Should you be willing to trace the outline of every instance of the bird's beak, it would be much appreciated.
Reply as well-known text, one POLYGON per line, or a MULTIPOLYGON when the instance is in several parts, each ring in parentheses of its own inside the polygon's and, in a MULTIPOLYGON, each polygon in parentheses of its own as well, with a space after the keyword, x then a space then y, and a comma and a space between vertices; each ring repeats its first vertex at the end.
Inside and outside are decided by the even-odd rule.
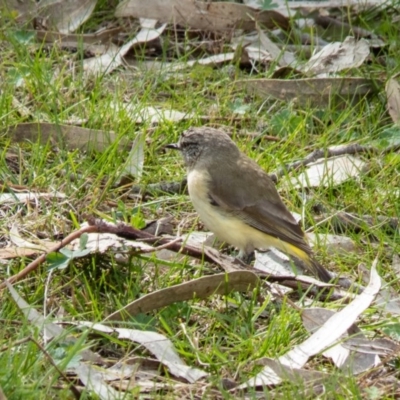
POLYGON ((173 144, 169 144, 164 147, 167 148, 176 150, 180 151, 181 149, 178 143, 171 143, 173 144))

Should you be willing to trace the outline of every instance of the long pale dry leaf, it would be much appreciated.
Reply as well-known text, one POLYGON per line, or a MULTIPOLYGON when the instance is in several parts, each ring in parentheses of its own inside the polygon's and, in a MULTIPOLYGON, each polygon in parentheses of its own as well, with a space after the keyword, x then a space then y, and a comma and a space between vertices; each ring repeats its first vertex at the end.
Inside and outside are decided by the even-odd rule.
POLYGON ((5 204, 15 204, 32 202, 36 203, 43 199, 46 200, 56 199, 60 201, 68 197, 63 193, 58 192, 42 193, 29 192, 27 193, 0 193, 0 205, 5 204))
POLYGON ((163 335, 152 331, 144 331, 119 328, 114 330, 119 334, 119 339, 127 339, 142 344, 149 351, 163 364, 167 367, 174 376, 186 379, 188 382, 193 383, 207 376, 207 373, 199 369, 187 366, 179 356, 170 340, 163 335))
POLYGON ((148 122, 153 124, 165 121, 171 121, 176 122, 187 119, 190 119, 194 117, 194 114, 190 112, 181 112, 176 110, 170 109, 166 109, 158 108, 150 106, 143 106, 143 104, 137 103, 111 103, 110 106, 116 111, 124 110, 130 118, 134 121, 138 123, 148 122))
POLYGON ((344 105, 348 101, 356 102, 365 96, 378 92, 373 80, 361 78, 309 78, 305 79, 294 79, 290 80, 280 79, 254 79, 238 81, 237 86, 245 89, 250 94, 255 94, 264 97, 272 97, 281 100, 289 101, 294 100, 300 104, 305 105, 310 105, 321 108, 331 104, 331 102, 344 105))
POLYGON ((122 176, 130 175, 136 178, 137 181, 140 181, 143 173, 144 163, 144 153, 145 135, 141 132, 136 135, 136 136, 132 144, 132 146, 126 161, 124 170, 122 176))
POLYGON ((385 87, 387 99, 387 103, 388 111, 394 123, 399 124, 400 122, 400 85, 398 81, 390 77, 387 82, 385 87))
MULTIPOLYGON (((38 122, 28 123, 19 124, 15 127, 8 130, 7 134, 13 142, 22 142, 29 141, 34 142, 38 141, 43 144, 47 144, 49 141, 60 147, 64 146, 70 150, 79 149, 102 151, 106 149, 118 139, 114 133, 91 129, 84 128, 71 125, 62 125, 50 123, 38 122)), ((121 150, 127 149, 128 140, 121 138, 117 147, 121 150)))
POLYGON ((158 28, 155 28, 157 20, 152 20, 154 24, 150 24, 148 20, 142 20, 142 27, 135 37, 120 48, 119 48, 114 45, 110 46, 106 53, 99 57, 95 57, 84 60, 83 69, 86 76, 103 74, 111 72, 122 64, 123 58, 131 48, 137 45, 150 42, 158 38, 166 28, 167 24, 162 25, 158 28))
POLYGON ((263 31, 257 23, 257 29, 259 37, 260 43, 263 49, 268 51, 271 55, 273 60, 277 60, 280 67, 285 67, 295 63, 296 59, 293 53, 286 51, 282 51, 263 31))
MULTIPOLYGON (((357 7, 358 10, 362 10, 386 4, 386 0, 336 0, 314 1, 309 1, 301 0, 297 1, 275 0, 272 3, 278 5, 277 10, 285 15, 290 15, 294 16, 296 12, 301 11, 303 16, 310 14, 314 15, 317 10, 322 10, 332 8, 340 8, 357 7)), ((243 2, 249 6, 256 9, 262 9, 262 0, 244 0, 243 2)))
POLYGON ((18 229, 16 225, 13 225, 9 233, 10 241, 19 249, 32 249, 36 250, 36 252, 42 251, 46 251, 53 247, 55 243, 53 242, 47 242, 37 239, 37 243, 33 243, 28 241, 20 236, 18 229))
POLYGON ((110 386, 105 382, 101 373, 98 369, 93 366, 87 365, 80 363, 78 367, 74 368, 74 370, 77 374, 79 378, 82 382, 87 388, 89 390, 96 394, 100 399, 105 400, 117 400, 121 399, 121 392, 115 389, 110 386))
MULTIPOLYGON (((145 243, 138 241, 127 240, 116 235, 111 233, 88 233, 88 239, 86 244, 86 248, 91 250, 91 253, 104 253, 111 249, 115 250, 130 249, 128 248, 134 249, 150 251, 153 247, 145 243)), ((80 239, 76 239, 70 243, 72 250, 77 251, 80 249, 80 239)), ((86 224, 82 224, 82 227, 88 225, 86 224)))
MULTIPOLYGON (((376 353, 367 354, 366 352, 351 351, 346 343, 351 341, 354 343, 356 339, 366 339, 364 335, 358 327, 354 324, 352 324, 343 336, 341 342, 327 349, 323 353, 324 356, 331 359, 338 368, 346 369, 355 375, 368 370, 374 367, 380 363, 380 359, 376 353)), ((320 308, 311 308, 303 310, 302 317, 303 323, 306 329, 311 333, 315 332, 318 329, 330 318, 336 313, 332 310, 320 308)))
POLYGON ((300 368, 306 363, 309 357, 315 355, 334 344, 347 330, 351 326, 361 313, 367 309, 373 301, 380 289, 381 281, 376 269, 378 260, 375 259, 371 268, 370 281, 368 285, 360 295, 353 300, 350 304, 327 320, 313 335, 304 342, 296 347, 280 358, 281 362, 287 365, 300 368))
MULTIPOLYGON (((340 338, 350 327, 362 312, 366 310, 375 298, 380 289, 381 281, 376 269, 378 260, 375 259, 371 268, 370 281, 368 285, 360 295, 356 297, 353 301, 340 311, 327 320, 320 328, 301 344, 296 346, 283 356, 279 357, 278 362, 291 368, 302 368, 309 358, 327 349, 336 343, 340 338)), ((281 383, 281 378, 270 367, 265 367, 260 373, 243 384, 238 387, 242 388, 281 383)))
MULTIPOLYGON (((89 322, 87 321, 79 321, 71 323, 78 327, 90 328, 95 331, 110 334, 114 332, 117 333, 120 339, 127 339, 141 344, 152 354, 156 357, 159 362, 167 367, 171 373, 177 377, 183 378, 189 382, 192 383, 209 375, 200 369, 187 366, 183 360, 179 356, 171 341, 163 335, 153 331, 140 330, 120 328, 112 328, 103 324, 89 322)), ((105 377, 110 375, 106 372, 111 370, 111 369, 99 371, 105 377)), ((121 369, 115 368, 113 370, 119 370, 121 369)), ((123 368, 123 363, 120 364, 123 368)))
POLYGON ((163 22, 176 24, 194 29, 209 30, 213 31, 218 30, 230 30, 237 28, 248 30, 254 30, 256 21, 269 29, 279 26, 286 30, 289 26, 289 20, 276 11, 270 11, 258 12, 252 8, 247 6, 231 2, 205 2, 189 0, 148 0, 144 1, 140 0, 128 0, 120 3, 117 8, 115 16, 120 17, 153 18, 163 22))
POLYGON ((350 238, 346 236, 341 235, 337 235, 325 234, 323 235, 319 234, 317 235, 312 232, 307 232, 306 234, 308 242, 312 247, 316 245, 323 245, 324 250, 328 254, 332 255, 334 254, 338 254, 342 255, 346 253, 358 253, 359 249, 354 241, 350 238))
POLYGON ((64 329, 53 323, 48 321, 23 299, 10 283, 6 281, 6 285, 10 293, 18 307, 25 316, 27 320, 43 331, 48 339, 53 339, 53 338, 62 336, 65 332, 64 329))
POLYGON ((132 316, 141 313, 145 313, 177 302, 195 299, 203 299, 216 294, 226 294, 232 291, 250 291, 254 289, 258 282, 258 277, 250 271, 237 271, 235 272, 225 273, 202 277, 185 283, 176 285, 148 294, 129 304, 122 309, 108 316, 106 320, 123 320, 127 316, 132 316))
POLYGON ((194 60, 187 61, 174 63, 169 64, 165 67, 167 71, 177 71, 192 67, 197 64, 202 65, 217 65, 229 62, 235 59, 235 52, 230 52, 228 53, 224 53, 211 56, 194 60))
POLYGON ((40 14, 46 21, 48 25, 55 28, 62 33, 67 33, 75 31, 80 26, 90 17, 96 5, 97 0, 42 0, 40 3, 40 14))
MULTIPOLYGON (((6 279, 5 284, 18 307, 24 315, 27 320, 35 326, 45 335, 48 340, 58 338, 67 338, 67 336, 69 341, 74 341, 75 339, 69 336, 67 331, 63 328, 56 324, 46 319, 40 314, 20 296, 18 292, 14 288, 6 279)), ((102 363, 102 358, 97 354, 87 349, 85 349, 80 352, 82 359, 90 361, 96 363, 102 363)))

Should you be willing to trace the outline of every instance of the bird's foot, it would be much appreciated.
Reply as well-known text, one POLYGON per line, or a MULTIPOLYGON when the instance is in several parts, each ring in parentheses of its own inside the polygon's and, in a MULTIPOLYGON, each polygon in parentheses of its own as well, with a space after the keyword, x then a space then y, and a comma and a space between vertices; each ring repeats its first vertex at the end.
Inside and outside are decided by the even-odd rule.
POLYGON ((255 254, 254 251, 249 253, 246 253, 242 251, 239 251, 237 258, 239 261, 248 266, 249 265, 253 262, 255 258, 255 254))

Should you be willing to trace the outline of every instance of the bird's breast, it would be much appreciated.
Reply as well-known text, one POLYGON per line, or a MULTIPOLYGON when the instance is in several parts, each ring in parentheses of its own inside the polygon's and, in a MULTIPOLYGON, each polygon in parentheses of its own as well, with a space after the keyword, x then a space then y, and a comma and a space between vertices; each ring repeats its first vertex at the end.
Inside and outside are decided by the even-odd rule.
POLYGON ((253 249, 252 237, 256 234, 256 230, 245 223, 238 218, 230 214, 228 210, 223 210, 220 206, 211 204, 210 197, 210 176, 207 171, 193 170, 188 173, 188 188, 191 200, 200 218, 207 228, 214 233, 218 238, 231 244, 241 249, 253 249))
POLYGON ((201 170, 195 169, 188 172, 188 188, 190 197, 195 208, 198 213, 205 223, 208 225, 204 219, 208 219, 209 214, 212 214, 212 207, 209 201, 209 190, 210 174, 205 170, 201 170))

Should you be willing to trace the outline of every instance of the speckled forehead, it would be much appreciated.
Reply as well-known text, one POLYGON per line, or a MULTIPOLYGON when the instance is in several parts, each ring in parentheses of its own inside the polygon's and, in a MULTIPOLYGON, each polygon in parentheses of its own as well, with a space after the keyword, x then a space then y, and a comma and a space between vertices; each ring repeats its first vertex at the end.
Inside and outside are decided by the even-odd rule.
POLYGON ((211 143, 216 144, 217 142, 224 141, 227 139, 222 133, 218 132, 214 133, 215 132, 202 132, 192 131, 188 130, 188 131, 183 132, 180 139, 180 143, 184 142, 187 143, 199 143, 207 145, 205 144, 211 143))
POLYGON ((180 140, 181 144, 182 142, 191 143, 201 143, 206 142, 211 139, 202 133, 186 131, 182 133, 180 140))

